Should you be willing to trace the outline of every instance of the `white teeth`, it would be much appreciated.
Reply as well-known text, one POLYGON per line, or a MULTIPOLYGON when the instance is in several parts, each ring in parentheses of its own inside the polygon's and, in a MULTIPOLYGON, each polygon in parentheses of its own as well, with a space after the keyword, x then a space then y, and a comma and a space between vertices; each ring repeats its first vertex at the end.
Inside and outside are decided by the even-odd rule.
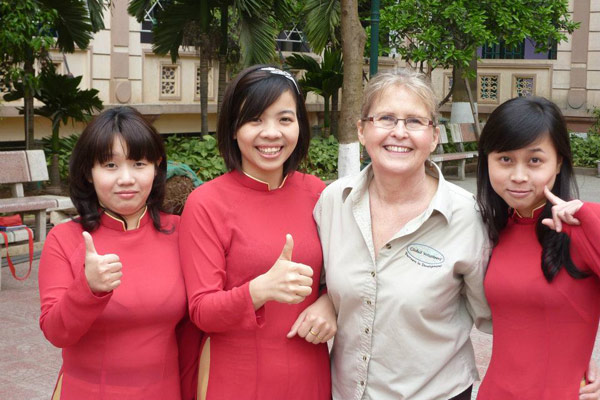
POLYGON ((275 154, 281 150, 281 147, 259 147, 257 148, 259 152, 270 155, 275 154))
POLYGON ((405 147, 395 146, 387 145, 389 146, 384 146, 385 149, 389 151, 395 152, 399 152, 403 153, 411 151, 410 150, 410 149, 405 147))

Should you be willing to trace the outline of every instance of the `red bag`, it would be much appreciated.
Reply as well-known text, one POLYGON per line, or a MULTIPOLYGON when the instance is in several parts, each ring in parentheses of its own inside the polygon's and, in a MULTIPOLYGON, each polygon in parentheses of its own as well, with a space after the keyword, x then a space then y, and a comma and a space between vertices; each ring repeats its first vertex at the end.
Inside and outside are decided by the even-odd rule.
POLYGON ((33 233, 30 228, 24 225, 20 215, 16 214, 11 216, 6 216, 0 217, 0 234, 2 234, 6 248, 6 256, 9 268, 14 278, 20 281, 27 279, 30 275, 32 267, 33 255, 33 233), (16 270, 8 252, 8 237, 5 231, 11 231, 18 230, 23 229, 27 230, 29 241, 29 268, 25 276, 19 278, 16 274, 16 270))
POLYGON ((14 214, 16 215, 6 216, 0 216, 0 226, 4 226, 5 227, 23 225, 23 223, 20 215, 18 214, 14 214))

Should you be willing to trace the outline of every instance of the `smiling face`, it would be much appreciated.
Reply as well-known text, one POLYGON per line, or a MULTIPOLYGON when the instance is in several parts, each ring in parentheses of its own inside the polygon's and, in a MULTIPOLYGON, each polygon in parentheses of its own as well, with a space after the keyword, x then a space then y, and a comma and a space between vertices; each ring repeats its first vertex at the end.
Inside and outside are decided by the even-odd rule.
MULTIPOLYGON (((429 155, 437 147, 439 128, 430 126, 422 130, 414 131, 407 130, 403 121, 399 121, 393 129, 376 128, 371 121, 359 121, 357 125, 361 144, 365 147, 371 158, 375 173, 412 174, 425 171, 424 164, 429 155)), ((397 118, 419 117, 431 119, 432 113, 418 96, 404 87, 395 85, 384 90, 373 103, 368 112, 369 116, 383 116, 388 115, 397 118)))
POLYGON ((279 186, 283 179, 283 164, 290 156, 297 145, 299 134, 299 126, 296 113, 296 104, 293 94, 285 90, 277 100, 264 110, 262 114, 255 119, 247 122, 238 129, 235 136, 242 158, 242 170, 253 177, 268 183, 273 188, 279 186))
POLYGON ((144 160, 135 160, 127 159, 127 149, 123 139, 116 135, 112 149, 112 158, 102 163, 96 162, 91 171, 91 177, 100 205, 122 216, 127 222, 129 228, 137 226, 137 222, 142 213, 151 190, 156 173, 154 163, 144 160))
POLYGON ((545 203, 544 187, 547 186, 552 189, 557 175, 560 171, 561 160, 549 135, 544 133, 540 139, 523 148, 502 152, 490 152, 488 156, 488 168, 490 183, 495 192, 511 207, 515 209, 523 216, 531 216, 534 209, 545 203))

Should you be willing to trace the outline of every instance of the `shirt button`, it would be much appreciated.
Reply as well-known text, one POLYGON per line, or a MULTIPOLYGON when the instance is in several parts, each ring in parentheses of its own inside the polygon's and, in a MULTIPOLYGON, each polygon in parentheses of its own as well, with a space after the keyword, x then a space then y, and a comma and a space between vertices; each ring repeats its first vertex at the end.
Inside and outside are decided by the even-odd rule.
POLYGON ((365 331, 366 334, 369 334, 370 331, 369 328, 366 328, 365 331))
POLYGON ((385 246, 385 248, 389 250, 390 249, 392 248, 391 244, 387 243, 385 246))
POLYGON ((364 386, 365 382, 364 381, 360 381, 360 385, 363 386, 364 386))
POLYGON ((363 361, 366 361, 367 360, 367 356, 365 355, 363 355, 363 361))
POLYGON ((366 304, 369 305, 373 304, 372 303, 370 300, 366 300, 366 304))
POLYGON ((372 271, 371 274, 372 277, 375 277, 375 271, 372 271))

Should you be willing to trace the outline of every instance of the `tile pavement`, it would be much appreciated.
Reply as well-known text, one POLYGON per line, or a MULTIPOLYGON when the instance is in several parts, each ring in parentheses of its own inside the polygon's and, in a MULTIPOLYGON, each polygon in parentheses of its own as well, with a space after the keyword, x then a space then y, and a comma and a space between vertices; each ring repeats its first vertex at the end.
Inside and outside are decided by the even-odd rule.
MULTIPOLYGON (((34 270, 27 281, 19 282, 13 279, 8 268, 1 268, 2 275, 0 297, 0 400, 49 400, 52 392, 61 362, 60 351, 45 340, 39 328, 39 297, 37 289, 37 271, 38 261, 34 261, 34 270)), ((485 375, 491 352, 492 336, 474 330, 471 335, 475 349, 478 370, 481 376, 485 375)), ((593 176, 578 176, 578 180, 582 199, 590 201, 600 201, 600 179, 593 176)), ((472 176, 463 181, 452 181, 473 192, 475 184, 472 176)), ((594 358, 600 366, 600 342, 597 338, 594 354, 594 358)), ((27 264, 17 264, 19 275, 24 273, 27 264)), ((475 388, 479 387, 477 381, 475 388)))

